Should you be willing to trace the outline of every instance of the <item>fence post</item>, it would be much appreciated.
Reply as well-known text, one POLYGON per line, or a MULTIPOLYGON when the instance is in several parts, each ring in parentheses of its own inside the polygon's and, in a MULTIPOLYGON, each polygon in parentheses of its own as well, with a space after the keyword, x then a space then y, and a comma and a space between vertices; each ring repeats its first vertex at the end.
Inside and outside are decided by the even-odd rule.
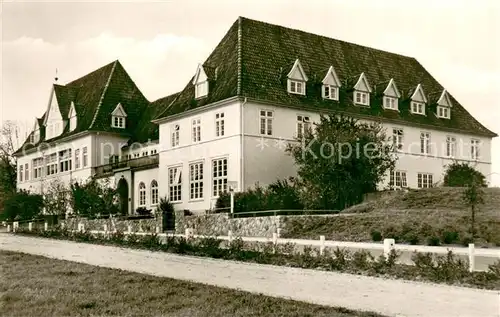
POLYGON ((18 227, 19 223, 16 221, 17 222, 13 222, 13 232, 17 232, 16 231, 18 227))
POLYGON ((325 237, 326 236, 322 235, 320 237, 320 255, 323 255, 324 254, 325 246, 325 237))
POLYGON ((231 242, 232 242, 233 239, 232 232, 230 229, 228 232, 228 241, 231 242))
POLYGON ((281 228, 277 228, 277 235, 279 239, 281 236, 281 228))
POLYGON ((7 232, 11 232, 11 226, 9 225, 7 225, 7 232))
POLYGON ((104 233, 106 234, 108 230, 107 225, 108 224, 104 224, 103 227, 104 233))
POLYGON ((28 230, 31 231, 32 231, 32 222, 29 222, 28 225, 28 230))
POLYGON ((472 243, 468 245, 469 247, 469 253, 468 251, 469 259, 469 272, 473 272, 475 268, 475 245, 472 243))
POLYGON ((132 231, 132 226, 131 225, 127 225, 127 232, 130 234, 132 231))
POLYGON ((161 227, 157 226, 155 227, 155 231, 157 234, 160 233, 160 228, 161 227))
POLYGON ((384 239, 384 256, 387 260, 388 258, 390 253, 394 248, 395 243, 395 239, 384 239))
POLYGON ((63 229, 65 228, 65 223, 63 222, 62 221, 60 226, 62 230, 63 229))
POLYGON ((48 231, 48 222, 45 222, 44 225, 44 231, 48 231))
POLYGON ((278 236, 276 232, 274 232, 272 237, 273 247, 273 252, 275 253, 276 251, 278 239, 278 236))
POLYGON ((84 232, 84 224, 82 223, 78 223, 78 231, 80 232, 84 232))

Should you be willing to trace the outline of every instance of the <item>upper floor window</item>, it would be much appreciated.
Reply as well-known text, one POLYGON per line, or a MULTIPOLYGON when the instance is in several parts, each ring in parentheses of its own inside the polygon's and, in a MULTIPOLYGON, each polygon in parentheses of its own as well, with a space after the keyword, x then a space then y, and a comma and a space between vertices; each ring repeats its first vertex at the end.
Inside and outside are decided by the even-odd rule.
POLYGON ((455 157, 456 155, 456 138, 452 136, 447 136, 446 139, 446 156, 449 157, 455 157))
POLYGON ((174 147, 178 146, 179 145, 180 135, 180 128, 179 124, 175 124, 172 126, 171 135, 171 146, 174 147))
POLYGON ((52 175, 56 174, 58 169, 57 160, 57 153, 53 153, 45 158, 46 162, 46 171, 45 175, 52 175))
POLYGON ((430 133, 426 132, 421 132, 420 139, 420 152, 423 154, 430 154, 430 133))
POLYGON ((24 172, 24 166, 22 163, 19 167, 19 182, 23 182, 24 172))
POLYGON ((296 94, 305 95, 305 82, 288 79, 288 92, 291 93, 296 94))
POLYGON ((478 160, 480 155, 480 141, 476 139, 472 139, 471 142, 471 159, 474 160, 478 160))
POLYGON ((33 138, 33 143, 38 143, 40 140, 40 131, 41 130, 37 129, 34 131, 33 138))
POLYGON ((450 119, 450 108, 442 106, 437 106, 437 115, 439 118, 450 119))
POLYGON ((25 181, 28 181, 29 179, 29 165, 27 162, 25 165, 25 181))
POLYGON ((69 121, 69 131, 72 131, 76 129, 77 121, 76 111, 75 107, 74 102, 71 102, 70 110, 68 115, 69 121))
POLYGON ((369 95, 367 92, 355 91, 354 94, 354 99, 356 104, 363 105, 369 105, 369 95))
POLYGON ((124 109, 120 103, 118 103, 118 104, 112 113, 112 120, 111 125, 112 127, 117 128, 124 129, 126 126, 126 119, 127 115, 124 109))
POLYGON ((192 84, 194 85, 195 91, 195 98, 197 99, 202 98, 208 95, 209 91, 209 85, 208 78, 206 74, 202 65, 198 65, 197 70, 194 77, 193 78, 192 84))
POLYGON ((297 129, 296 134, 297 132, 297 138, 303 138, 303 137, 305 134, 310 128, 310 120, 309 116, 305 116, 299 115, 297 117, 297 129))
POLYGON ((83 157, 82 160, 83 167, 87 167, 88 163, 88 158, 87 147, 83 147, 82 152, 83 157))
POLYGON ((146 204, 146 187, 144 183, 142 181, 139 185, 139 206, 145 206, 146 204))
POLYGON ((201 140, 201 121, 198 117, 198 119, 193 119, 192 122, 192 138, 193 142, 200 142, 201 140))
POLYGON ((392 138, 393 146, 395 151, 403 151, 404 135, 403 129, 397 128, 393 128, 392 138))
POLYGON ((339 88, 334 86, 328 85, 323 85, 323 98, 333 100, 339 100, 338 89, 339 88))
POLYGON ((398 99, 394 97, 390 97, 384 96, 383 101, 383 105, 385 109, 398 110, 398 99))
POLYGON ((425 104, 420 102, 411 102, 411 112, 415 114, 418 114, 425 115, 425 104))
POLYGON ((323 84, 322 89, 322 97, 325 99, 335 100, 339 101, 339 88, 341 84, 332 65, 330 67, 327 72, 327 73, 322 81, 323 84))
POLYGON ((215 116, 216 135, 216 137, 219 137, 224 136, 225 132, 224 121, 224 112, 220 112, 222 113, 216 113, 215 116))
POLYGON ((260 134, 263 135, 272 135, 273 133, 273 112, 271 111, 264 110, 260 110, 260 134))
POLYGON ((75 169, 79 169, 80 167, 80 149, 76 149, 75 152, 75 169))
POLYGON ((42 174, 43 170, 43 158, 38 158, 34 159, 32 164, 33 166, 33 179, 37 179, 43 176, 42 174))
POLYGON ((64 172, 72 170, 72 150, 70 149, 62 151, 59 152, 59 161, 60 167, 59 172, 64 172))

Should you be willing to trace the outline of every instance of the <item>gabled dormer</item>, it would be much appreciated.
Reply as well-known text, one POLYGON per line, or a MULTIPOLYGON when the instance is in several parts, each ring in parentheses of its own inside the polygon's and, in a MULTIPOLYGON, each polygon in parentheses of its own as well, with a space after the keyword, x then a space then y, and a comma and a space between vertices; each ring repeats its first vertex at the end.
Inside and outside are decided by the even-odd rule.
POLYGON ((126 119, 127 115, 124 109, 121 104, 122 103, 118 103, 118 104, 115 108, 111 114, 111 127, 124 129, 126 126, 126 119))
POLYGON ((48 107, 44 120, 43 125, 45 126, 45 130, 46 140, 54 138, 62 134, 64 127, 64 123, 58 102, 56 93, 53 87, 48 107))
POLYGON ((398 101, 401 96, 401 95, 396 85, 395 81, 391 78, 388 84, 383 93, 383 107, 386 109, 395 110, 399 110, 398 107, 398 101))
POLYGON ((298 58, 294 63, 294 64, 287 76, 287 91, 293 94, 306 95, 306 83, 308 80, 307 76, 304 71, 298 58))
POLYGON ((451 118, 451 113, 452 103, 450 98, 449 95, 445 89, 444 89, 440 97, 437 102, 436 114, 438 118, 449 119, 451 118))
POLYGON ((337 75, 333 67, 334 66, 330 66, 322 82, 323 83, 322 90, 322 97, 325 99, 335 100, 338 101, 339 99, 339 89, 341 85, 341 84, 337 75))
POLYGON ((372 90, 364 72, 362 72, 355 85, 354 86, 353 99, 355 104, 369 106, 370 104, 370 94, 372 90))
POLYGON ((69 114, 68 112, 69 127, 69 131, 73 131, 76 129, 77 123, 77 115, 75 105, 73 101, 72 100, 70 107, 69 114))
POLYGON ((30 136, 30 143, 36 144, 37 143, 40 141, 40 132, 41 128, 39 123, 39 119, 37 118, 35 118, 35 122, 33 127, 33 131, 30 136))
POLYGON ((427 101, 427 99, 421 84, 418 84, 413 93, 411 97, 411 101, 410 108, 411 113, 416 114, 425 115, 426 111, 425 108, 427 101))
POLYGON ((209 92, 209 88, 208 77, 201 63, 198 67, 192 82, 195 88, 195 99, 199 99, 207 96, 209 92))

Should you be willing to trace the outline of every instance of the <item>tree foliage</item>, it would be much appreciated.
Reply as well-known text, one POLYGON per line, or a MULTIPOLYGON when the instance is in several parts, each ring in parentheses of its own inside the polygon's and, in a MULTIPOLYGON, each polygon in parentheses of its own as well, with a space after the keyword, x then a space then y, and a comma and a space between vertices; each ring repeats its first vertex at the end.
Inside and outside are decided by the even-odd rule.
POLYGON ((4 211, 0 214, 1 220, 11 221, 15 221, 30 220, 35 218, 41 214, 44 204, 42 195, 32 194, 28 193, 30 192, 23 190, 18 191, 20 192, 15 192, 7 197, 4 203, 4 211))
POLYGON ((375 191, 377 185, 384 177, 389 169, 394 167, 396 159, 392 146, 388 143, 382 125, 362 123, 355 119, 343 116, 321 116, 319 124, 315 124, 315 129, 307 131, 302 139, 298 139, 296 143, 290 144, 286 151, 293 157, 298 168, 297 184, 301 189, 300 194, 301 200, 308 209, 342 209, 361 202, 364 194, 375 191))
POLYGON ((444 186, 451 187, 465 187, 469 186, 474 183, 478 186, 483 187, 487 187, 486 179, 484 175, 478 171, 473 167, 466 163, 454 162, 448 166, 445 172, 443 183, 444 186))
POLYGON ((68 210, 71 206, 71 192, 68 187, 63 184, 59 179, 54 179, 50 184, 45 194, 44 200, 45 210, 46 214, 57 215, 65 215, 68 210))
POLYGON ((74 213, 78 215, 90 218, 94 218, 100 216, 115 214, 119 211, 116 202, 116 190, 110 187, 108 182, 101 183, 95 179, 91 179, 86 182, 76 182, 71 185, 71 191, 72 195, 71 204, 74 213))
POLYGON ((474 240, 476 232, 475 227, 476 213, 479 205, 484 203, 484 193, 482 188, 483 186, 479 183, 478 183, 477 179, 473 179, 471 184, 468 185, 463 194, 463 199, 466 204, 471 210, 471 227, 470 231, 474 240))
POLYGON ((11 121, 5 121, 0 130, 0 214, 4 209, 4 202, 12 195, 16 193, 17 172, 16 163, 16 159, 13 154, 19 142, 19 130, 16 124, 11 121))

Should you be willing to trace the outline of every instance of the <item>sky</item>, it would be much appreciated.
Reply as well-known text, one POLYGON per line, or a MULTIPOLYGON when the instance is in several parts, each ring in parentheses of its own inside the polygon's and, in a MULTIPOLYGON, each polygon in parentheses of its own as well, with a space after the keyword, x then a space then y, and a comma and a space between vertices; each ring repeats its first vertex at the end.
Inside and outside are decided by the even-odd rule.
MULTIPOLYGON (((241 16, 290 27, 342 40, 414 57, 475 117, 488 128, 500 134, 500 28, 500 1, 496 0, 409 0, 360 0, 338 1, 334 0, 314 1, 277 0, 229 1, 116 1, 82 2, 75 1, 27 2, 0 0, 1 53, 0 58, 0 120, 18 120, 23 132, 27 134, 34 124, 34 116, 40 117, 47 108, 51 87, 57 74, 59 84, 64 84, 118 59, 147 98, 151 101, 178 91, 183 88, 194 73, 198 64, 203 62, 237 18, 241 16)), ((500 137, 493 141, 492 185, 500 186, 500 137)))

